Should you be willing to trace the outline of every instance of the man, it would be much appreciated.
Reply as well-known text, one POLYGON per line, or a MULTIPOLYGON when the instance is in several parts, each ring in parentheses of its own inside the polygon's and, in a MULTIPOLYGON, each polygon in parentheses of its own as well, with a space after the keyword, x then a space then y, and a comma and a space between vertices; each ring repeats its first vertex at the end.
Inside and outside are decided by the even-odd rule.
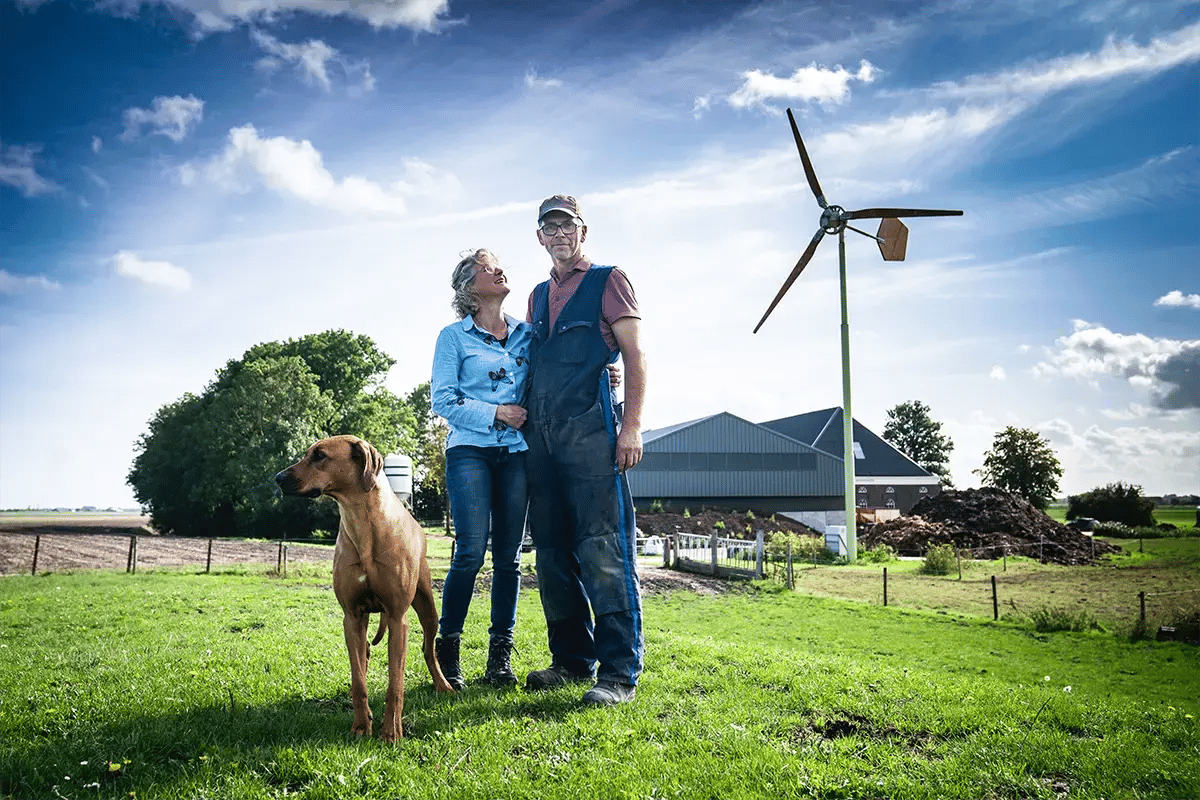
POLYGON ((557 194, 540 204, 537 237, 552 259, 551 279, 538 285, 530 295, 527 318, 533 325, 532 374, 527 405, 527 466, 530 488, 530 527, 536 550, 536 568, 552 657, 551 667, 529 673, 525 688, 539 690, 579 682, 596 682, 582 697, 586 704, 611 705, 631 701, 642 669, 643 645, 640 588, 636 567, 634 510, 625 472, 642 459, 641 418, 646 386, 646 361, 640 343, 640 318, 632 287, 621 269, 593 265, 581 252, 588 231, 575 198, 557 194), (618 414, 605 367, 621 356, 626 368, 624 413, 618 414))

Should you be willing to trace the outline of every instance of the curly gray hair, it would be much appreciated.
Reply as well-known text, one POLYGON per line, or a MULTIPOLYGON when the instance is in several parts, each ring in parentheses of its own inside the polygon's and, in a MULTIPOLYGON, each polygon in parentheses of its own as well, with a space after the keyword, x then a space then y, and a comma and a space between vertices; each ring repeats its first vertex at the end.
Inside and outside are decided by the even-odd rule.
POLYGON ((451 281, 451 285, 455 293, 450 303, 460 320, 479 311, 478 297, 474 291, 475 269, 476 265, 486 263, 498 266, 498 260, 494 254, 485 249, 477 249, 462 257, 453 270, 451 281))

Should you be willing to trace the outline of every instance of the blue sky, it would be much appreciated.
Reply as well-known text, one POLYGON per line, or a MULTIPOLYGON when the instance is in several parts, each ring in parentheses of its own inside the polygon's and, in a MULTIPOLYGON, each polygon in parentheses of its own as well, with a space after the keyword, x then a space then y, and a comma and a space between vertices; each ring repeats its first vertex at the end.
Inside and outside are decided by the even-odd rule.
POLYGON ((499 254, 514 289, 507 310, 517 314, 550 265, 533 232, 538 201, 559 191, 579 197, 589 229, 587 255, 627 270, 641 302, 651 375, 645 422, 652 429, 726 410, 755 422, 841 404, 836 242, 829 238, 758 335, 750 332, 816 230, 819 212, 806 184, 784 111, 792 108, 828 199, 848 208, 895 206, 964 209, 963 218, 911 220, 907 261, 883 263, 873 242, 847 234, 855 418, 881 433, 887 409, 907 400, 925 401, 955 443, 951 466, 957 486, 970 486, 994 435, 1009 424, 1039 430, 1064 464, 1064 494, 1122 479, 1155 494, 1200 491, 1200 6, 1180 0, 953 2, 526 2, 255 0, 0 0, 0 508, 136 504, 125 481, 135 441, 156 409, 204 386, 225 362, 257 343, 339 328, 368 335, 398 361, 385 383, 401 393, 428 379, 436 332, 451 320, 449 274, 461 251, 484 245, 499 254))

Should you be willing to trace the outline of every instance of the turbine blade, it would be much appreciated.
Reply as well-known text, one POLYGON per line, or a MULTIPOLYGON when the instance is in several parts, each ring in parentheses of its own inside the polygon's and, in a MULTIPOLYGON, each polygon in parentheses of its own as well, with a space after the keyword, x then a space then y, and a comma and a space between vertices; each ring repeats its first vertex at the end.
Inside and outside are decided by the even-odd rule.
POLYGON ((897 208, 873 208, 847 212, 847 219, 886 218, 957 216, 963 216, 963 211, 957 210, 907 209, 897 208))
POLYGON ((787 114, 803 166, 809 185, 820 207, 824 209, 827 205, 820 185, 796 124, 794 117, 789 107, 787 114))
POLYGON ((799 260, 753 331, 756 333, 809 262, 824 235, 824 230, 820 228, 811 240, 809 245, 799 260))

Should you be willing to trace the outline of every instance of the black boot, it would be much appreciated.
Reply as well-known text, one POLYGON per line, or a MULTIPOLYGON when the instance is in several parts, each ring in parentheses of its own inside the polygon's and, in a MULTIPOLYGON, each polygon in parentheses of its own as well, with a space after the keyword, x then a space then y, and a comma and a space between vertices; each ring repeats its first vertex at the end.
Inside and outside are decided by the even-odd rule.
POLYGON ((440 637, 436 640, 435 647, 437 660, 443 674, 449 684, 457 691, 461 691, 465 688, 466 684, 462 674, 460 663, 460 636, 440 637))
POLYGON ((517 685, 517 679, 510 664, 510 657, 514 644, 512 639, 508 637, 495 637, 490 640, 487 665, 484 675, 484 681, 496 687, 504 688, 517 685))

